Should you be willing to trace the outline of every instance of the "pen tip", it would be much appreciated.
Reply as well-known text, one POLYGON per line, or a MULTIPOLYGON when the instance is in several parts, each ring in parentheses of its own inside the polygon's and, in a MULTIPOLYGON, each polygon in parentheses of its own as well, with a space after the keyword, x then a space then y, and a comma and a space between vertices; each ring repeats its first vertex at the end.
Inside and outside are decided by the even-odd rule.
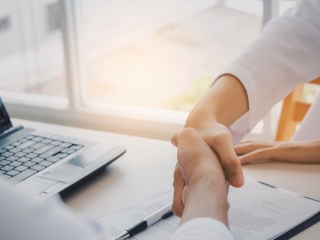
POLYGON ((130 236, 128 232, 126 231, 122 233, 117 237, 116 238, 115 240, 121 240, 129 237, 130 236))

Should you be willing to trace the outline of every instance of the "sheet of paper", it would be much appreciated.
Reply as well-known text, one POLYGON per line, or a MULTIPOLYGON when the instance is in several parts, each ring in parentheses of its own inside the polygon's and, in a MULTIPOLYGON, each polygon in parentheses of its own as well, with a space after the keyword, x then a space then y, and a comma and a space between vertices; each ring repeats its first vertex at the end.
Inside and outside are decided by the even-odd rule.
POLYGON ((320 211, 320 202, 304 198, 295 194, 267 186, 250 179, 246 179, 245 186, 239 189, 234 188, 230 188, 228 200, 231 207, 228 214, 229 228, 235 240, 273 239, 316 214, 316 213, 320 211))
MULTIPOLYGON (((106 240, 114 240, 120 233, 136 224, 145 217, 156 211, 160 209, 169 203, 173 201, 173 190, 171 189, 164 192, 159 193, 131 207, 125 209, 119 212, 114 213, 103 218, 99 219, 100 223, 105 227, 106 231, 106 240)), ((129 239, 142 240, 162 240, 169 239, 177 229, 179 224, 180 218, 175 216, 171 216, 164 221, 160 221, 151 226, 146 230, 129 239)))
MULTIPOLYGON (((264 185, 256 181, 250 179, 246 179, 245 186, 239 189, 230 188, 229 193, 228 200, 231 206, 228 215, 230 231, 235 240, 273 239, 301 223, 315 214, 320 211, 320 202, 301 197, 297 195, 264 185)), ((159 209, 172 201, 173 190, 171 189, 153 196, 133 206, 100 219, 99 220, 105 228, 107 232, 106 240, 113 239, 124 230, 128 229, 153 212, 159 209)), ((158 240, 170 239, 170 238, 177 228, 180 220, 177 216, 173 216, 165 220, 160 221, 141 233, 132 238, 136 240, 145 240, 149 239, 158 240)))

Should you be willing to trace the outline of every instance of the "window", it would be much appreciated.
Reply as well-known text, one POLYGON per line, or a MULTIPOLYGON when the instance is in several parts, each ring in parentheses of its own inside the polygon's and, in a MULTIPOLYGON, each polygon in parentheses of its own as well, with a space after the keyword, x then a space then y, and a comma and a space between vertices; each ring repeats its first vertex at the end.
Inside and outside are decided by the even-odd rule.
POLYGON ((0 18, 0 32, 5 30, 9 29, 10 25, 10 18, 8 17, 4 17, 6 18, 0 18))
POLYGON ((62 106, 66 107, 68 104, 64 63, 64 56, 62 36, 61 32, 57 30, 58 13, 58 0, 32 0, 28 1, 12 0, 10 1, 0 0, 1 9, 0 13, 10 17, 0 19, 0 29, 5 26, 10 27, 10 31, 0 32, 0 68, 0 93, 4 100, 35 105, 43 105, 48 108, 62 106), (55 29, 55 33, 48 36, 47 32, 48 26, 52 32, 55 29), (49 21, 49 26, 46 25, 49 21))
POLYGON ((81 53, 85 74, 83 78, 88 103, 106 107, 111 104, 139 108, 189 112, 198 101, 213 81, 235 56, 255 38, 261 29, 262 15, 262 0, 193 1, 175 0, 150 1, 142 0, 120 1, 94 1, 84 0, 77 6, 80 13, 79 23, 81 28, 82 44, 81 53))
MULTIPOLYGON (((218 74, 258 35, 262 25, 281 12, 295 4, 296 0, 160 0, 58 0, 50 0, 10 1, 0 0, 0 16, 10 16, 10 34, 0 34, 0 68, 5 70, 0 72, 0 92, 13 116, 51 122, 164 139, 169 139, 172 133, 182 127, 189 111, 196 104, 218 74)), ((260 136, 271 136, 271 117, 258 124, 260 136)))

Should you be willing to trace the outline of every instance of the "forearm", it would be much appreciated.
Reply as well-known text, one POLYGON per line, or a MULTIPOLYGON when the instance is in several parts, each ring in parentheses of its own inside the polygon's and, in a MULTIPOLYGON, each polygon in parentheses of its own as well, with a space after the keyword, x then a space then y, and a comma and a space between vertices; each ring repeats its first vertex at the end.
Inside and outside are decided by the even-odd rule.
POLYGON ((188 188, 186 204, 180 223, 180 226, 190 220, 197 218, 210 218, 215 219, 221 222, 228 227, 227 214, 229 206, 227 199, 227 192, 226 183, 220 179, 216 180, 209 183, 203 182, 196 184, 192 185, 188 188))
POLYGON ((317 20, 320 10, 320 3, 316 0, 305 0, 299 2, 296 7, 289 10, 281 17, 270 22, 259 35, 225 70, 222 74, 227 74, 218 79, 207 93, 190 114, 186 124, 187 127, 196 127, 198 131, 205 127, 209 121, 215 121, 228 127, 250 109, 250 115, 247 121, 249 132, 262 119, 272 106, 282 99, 294 89, 299 83, 308 82, 318 77, 320 73, 320 69, 317 64, 320 60, 319 54, 314 54, 320 50, 320 24, 317 20))
POLYGON ((231 75, 224 75, 219 78, 201 100, 194 108, 189 115, 186 123, 186 127, 192 127, 196 129, 201 131, 201 129, 206 128, 206 124, 211 124, 212 121, 220 123, 228 127, 249 110, 249 106, 248 101, 247 94, 245 89, 241 82, 235 77, 231 75))

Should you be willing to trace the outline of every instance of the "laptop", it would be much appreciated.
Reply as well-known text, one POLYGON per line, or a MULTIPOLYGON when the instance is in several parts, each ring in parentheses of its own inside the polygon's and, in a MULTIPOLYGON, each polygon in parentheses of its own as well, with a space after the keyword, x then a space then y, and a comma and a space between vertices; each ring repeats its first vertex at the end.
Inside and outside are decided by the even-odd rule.
POLYGON ((21 126, 13 127, 5 107, 0 97, 0 180, 5 181, 14 186, 24 188, 40 198, 45 199, 62 191, 66 190, 71 186, 92 175, 112 162, 125 153, 126 149, 120 146, 111 146, 99 143, 48 132, 40 131, 35 129, 25 128, 21 126))

